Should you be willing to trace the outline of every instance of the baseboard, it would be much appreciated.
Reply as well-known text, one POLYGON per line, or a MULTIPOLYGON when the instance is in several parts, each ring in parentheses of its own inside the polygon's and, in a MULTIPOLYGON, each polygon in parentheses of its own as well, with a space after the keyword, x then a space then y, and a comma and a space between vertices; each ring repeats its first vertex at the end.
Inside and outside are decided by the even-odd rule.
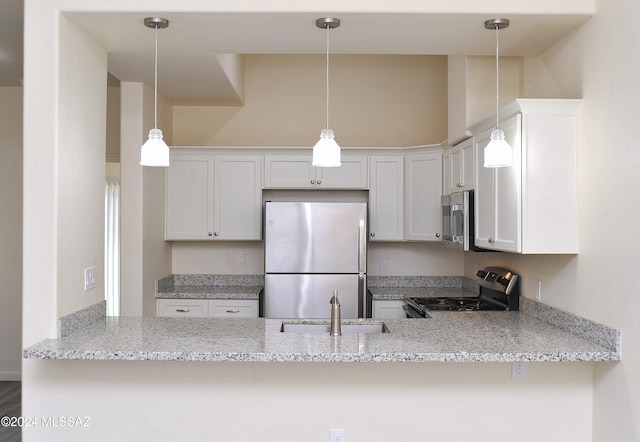
POLYGON ((0 381, 21 381, 21 372, 0 372, 0 381))

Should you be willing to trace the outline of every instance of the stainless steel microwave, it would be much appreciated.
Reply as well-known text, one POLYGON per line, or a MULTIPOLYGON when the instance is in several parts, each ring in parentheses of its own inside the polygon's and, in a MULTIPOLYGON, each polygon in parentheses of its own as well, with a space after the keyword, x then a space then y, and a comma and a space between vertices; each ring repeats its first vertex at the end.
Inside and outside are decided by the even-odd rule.
POLYGON ((447 247, 468 251, 486 251, 475 246, 474 241, 474 201, 473 191, 463 191, 441 196, 442 222, 442 244, 447 247))

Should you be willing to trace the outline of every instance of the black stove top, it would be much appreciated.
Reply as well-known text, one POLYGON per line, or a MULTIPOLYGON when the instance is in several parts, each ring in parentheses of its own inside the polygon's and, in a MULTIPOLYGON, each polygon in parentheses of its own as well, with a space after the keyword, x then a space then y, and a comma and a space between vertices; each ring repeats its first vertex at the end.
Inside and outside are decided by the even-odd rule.
POLYGON ((477 272, 476 276, 479 288, 479 296, 467 297, 415 297, 407 298, 405 307, 408 317, 422 318, 427 317, 429 311, 502 311, 506 310, 515 311, 519 310, 519 294, 518 283, 519 277, 506 269, 498 267, 488 267, 477 272))
POLYGON ((409 303, 421 310, 458 311, 487 311, 506 310, 507 306, 500 303, 481 299, 480 297, 427 297, 423 298, 419 297, 409 298, 409 303))

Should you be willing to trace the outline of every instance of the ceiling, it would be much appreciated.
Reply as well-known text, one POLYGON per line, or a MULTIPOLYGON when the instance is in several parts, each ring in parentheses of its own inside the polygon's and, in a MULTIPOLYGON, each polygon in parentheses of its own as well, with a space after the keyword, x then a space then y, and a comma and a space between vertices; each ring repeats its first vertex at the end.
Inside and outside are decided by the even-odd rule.
MULTIPOLYGON (((237 92, 229 80, 221 54, 324 54, 326 31, 316 28, 315 20, 323 15, 315 13, 171 13, 162 15, 170 21, 169 27, 158 31, 159 49, 159 92, 175 104, 239 104, 237 92)), ((338 16, 343 24, 330 32, 331 54, 495 55, 495 33, 484 29, 483 22, 493 17, 478 13, 450 14, 429 14, 345 13, 338 16)), ((153 83, 153 65, 154 31, 142 25, 146 13, 75 12, 64 14, 107 47, 109 72, 122 81, 153 83)), ((508 16, 512 26, 500 32, 500 55, 537 56, 588 20, 590 16, 583 14, 522 14, 508 16)), ((1 0, 0 5, 0 86, 17 86, 22 76, 22 0, 1 0)))

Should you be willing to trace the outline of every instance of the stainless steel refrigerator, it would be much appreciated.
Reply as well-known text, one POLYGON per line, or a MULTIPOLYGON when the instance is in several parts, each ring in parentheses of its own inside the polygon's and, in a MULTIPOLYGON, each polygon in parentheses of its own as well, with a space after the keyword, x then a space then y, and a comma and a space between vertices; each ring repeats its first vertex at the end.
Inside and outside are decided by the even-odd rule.
POLYGON ((330 299, 334 290, 338 291, 342 318, 357 318, 365 316, 366 282, 366 225, 367 207, 365 203, 268 202, 265 206, 265 288, 263 301, 264 317, 269 318, 330 318, 330 299))

